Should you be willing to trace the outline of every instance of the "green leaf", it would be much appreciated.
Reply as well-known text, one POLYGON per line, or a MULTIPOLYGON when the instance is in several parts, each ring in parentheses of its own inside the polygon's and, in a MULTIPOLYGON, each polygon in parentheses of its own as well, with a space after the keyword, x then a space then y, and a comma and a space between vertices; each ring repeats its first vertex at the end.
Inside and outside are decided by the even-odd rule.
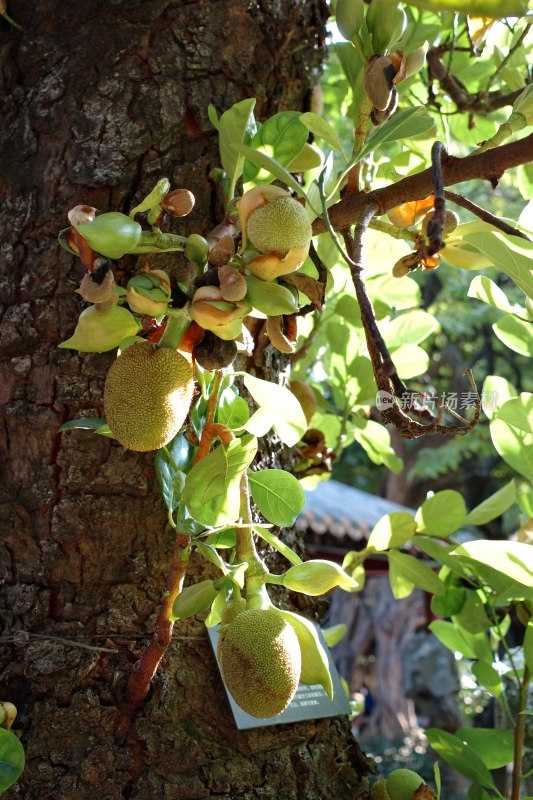
POLYGON ((209 608, 217 596, 220 589, 215 588, 214 581, 208 579, 184 588, 174 601, 170 619, 175 620, 184 619, 201 613, 209 608))
POLYGON ((429 364, 429 356, 422 348, 415 344, 403 344, 396 348, 391 348, 391 354, 399 376, 403 380, 407 380, 422 374, 427 371, 429 364))
POLYGON ((525 200, 529 200, 533 198, 533 163, 519 165, 517 172, 517 182, 519 190, 525 200))
POLYGON ((141 203, 132 209, 129 214, 129 217, 133 219, 135 215, 144 211, 148 210, 157 205, 158 205, 170 190, 170 182, 165 178, 159 180, 153 190, 145 197, 141 203))
POLYGON ((328 648, 331 648, 338 644, 343 638, 347 631, 347 624, 341 623, 326 628, 322 628, 322 633, 326 644, 328 648))
POLYGON ((408 5, 412 5, 438 13, 444 11, 452 11, 464 14, 467 11, 470 16, 485 16, 497 19, 508 16, 520 16, 526 12, 527 6, 525 0, 469 0, 467 7, 464 0, 408 0, 408 5))
POLYGON ((374 151, 386 142, 395 141, 405 138, 410 138, 427 132, 434 126, 434 119, 427 113, 423 107, 416 107, 395 113, 392 118, 377 128, 375 133, 362 147, 353 157, 352 163, 359 161, 369 153, 374 151))
POLYGON ((214 105, 210 103, 207 109, 209 119, 214 128, 217 130, 219 129, 219 120, 217 111, 214 105))
POLYGON ((429 497, 418 510, 415 517, 417 524, 418 532, 433 536, 447 536, 455 532, 465 523, 467 515, 466 507, 463 498, 458 492, 451 490, 444 490, 429 497))
POLYGON ((393 512, 381 518, 375 526, 370 535, 368 540, 367 547, 377 552, 388 550, 390 548, 396 548, 401 547, 414 537, 416 527, 414 518, 409 512, 393 512))
POLYGON ((334 128, 320 116, 312 112, 307 112, 300 115, 299 120, 311 133, 327 142, 332 147, 336 150, 343 152, 338 136, 334 128))
POLYGON ((491 774, 475 750, 457 736, 436 728, 429 728, 425 732, 429 743, 439 754, 445 760, 461 773, 473 781, 487 788, 494 789, 496 788, 491 774))
POLYGON ((427 592, 442 596, 445 590, 444 585, 430 566, 413 556, 393 549, 388 553, 391 586, 394 596, 398 599, 408 594, 403 594, 404 590, 400 588, 401 584, 400 578, 405 582, 405 587, 408 583, 427 592), (400 594, 396 593, 400 589, 400 594))
POLYGON ((222 114, 218 122, 220 155, 222 166, 228 177, 232 197, 236 182, 242 174, 244 162, 243 154, 239 152, 238 145, 249 142, 255 132, 255 122, 253 111, 256 101, 254 97, 238 102, 222 114))
POLYGON ((76 429, 87 430, 92 430, 97 433, 111 438, 115 438, 104 419, 100 418, 82 418, 80 419, 70 420, 62 425, 59 429, 60 432, 76 429))
POLYGON ((502 405, 497 414, 497 418, 510 425, 527 433, 533 433, 533 393, 522 392, 517 398, 513 398, 507 401, 502 405))
POLYGON ((451 554, 453 547, 449 545, 441 545, 432 539, 418 533, 414 543, 418 549, 425 553, 435 560, 451 569, 456 574, 464 575, 464 570, 454 557, 451 554))
POLYGON ((235 148, 240 154, 260 168, 267 170, 272 176, 291 188, 299 195, 305 199, 307 199, 305 191, 292 175, 278 162, 269 156, 243 143, 235 148))
POLYGON ((237 396, 230 402, 219 405, 217 412, 217 421, 222 424, 234 430, 245 426, 250 417, 250 413, 246 401, 242 398, 237 396))
POLYGON ((493 444, 499 454, 507 463, 528 480, 533 481, 533 436, 497 418, 490 422, 490 432, 493 444))
POLYGON ((519 585, 518 595, 523 587, 533 591, 533 545, 512 541, 476 540, 459 546, 453 552, 454 556, 471 568, 475 568, 476 564, 485 565, 502 574, 519 585))
POLYGON ((491 694, 496 697, 500 697, 502 690, 502 680, 499 674, 489 662, 485 661, 476 661, 471 668, 474 675, 479 683, 491 694))
POLYGON ((385 338, 389 346, 406 345, 404 344, 417 345, 426 339, 433 333, 437 332, 440 328, 440 324, 436 318, 431 314, 420 309, 416 309, 399 315, 390 322, 385 331, 385 338))
POLYGON ((353 432, 354 438, 366 452, 370 460, 376 464, 385 464, 393 473, 398 474, 402 471, 403 463, 396 455, 391 445, 389 431, 382 425, 374 421, 359 417, 353 418, 354 428, 353 432))
POLYGON ((296 565, 303 563, 301 558, 289 547, 270 531, 264 527, 260 526, 254 526, 253 528, 254 532, 258 535, 265 541, 281 553, 291 564, 296 565))
POLYGON ((493 264, 512 279, 519 288, 529 297, 533 297, 533 273, 531 269, 531 261, 533 257, 533 243, 501 232, 489 231, 485 233, 474 233, 465 237, 466 241, 474 245, 493 264))
POLYGON ((502 377, 498 376, 490 375, 484 381, 482 392, 482 405, 485 415, 490 419, 494 416, 497 410, 509 399, 516 396, 518 393, 511 383, 502 377))
POLYGON ((499 729, 481 728, 460 728, 455 732, 455 736, 460 739, 468 746, 476 752, 487 769, 491 770, 503 767, 513 761, 514 735, 512 731, 499 729))
POLYGON ((252 497, 262 515, 269 521, 279 527, 288 527, 292 526, 305 505, 305 493, 297 479, 290 473, 277 469, 268 469, 255 472, 250 471, 248 476, 252 497))
POLYGON ((485 500, 469 513, 466 518, 465 523, 469 525, 483 525, 502 515, 506 511, 516 502, 516 485, 513 479, 510 482, 485 500))
POLYGON ((333 699, 333 688, 329 665, 328 655, 319 638, 316 626, 304 617, 293 612, 280 610, 281 614, 293 628, 297 636, 301 651, 302 663, 300 682, 307 684, 321 684, 330 699, 333 699))
MULTIPOLYGON (((267 120, 260 128, 250 142, 250 147, 274 159, 283 167, 288 167, 294 159, 302 150, 308 138, 308 129, 301 123, 299 112, 291 111, 284 111, 276 114, 267 120)), ((252 162, 246 161, 244 167, 243 179, 245 183, 252 181, 256 183, 269 183, 274 179, 267 167, 267 172, 262 174, 259 167, 252 162)))
POLYGON ((454 624, 459 625, 465 630, 471 633, 484 633, 490 628, 491 622, 487 615, 486 607, 484 602, 485 598, 480 597, 480 593, 475 590, 467 590, 465 597, 465 601, 459 611, 453 616, 452 620, 454 624))
POLYGON ((483 633, 471 633, 454 623, 440 620, 434 620, 428 627, 435 636, 447 647, 452 651, 461 653, 465 658, 478 659, 488 661, 492 661, 492 654, 487 636, 483 633))
POLYGON ((492 327, 495 334, 506 346, 522 355, 529 356, 533 356, 533 323, 525 321, 514 316, 509 315, 497 321, 492 327))
POLYGON ((183 493, 183 499, 191 516, 198 522, 210 527, 220 526, 233 523, 239 518, 240 498, 240 478, 255 456, 257 449, 257 439, 253 436, 248 435, 232 441, 227 445, 220 445, 196 464, 192 468, 187 477, 183 493))
POLYGON ((154 460, 154 468, 164 502, 171 516, 179 504, 185 481, 185 471, 189 469, 194 458, 195 450, 188 442, 181 432, 164 448, 160 448, 156 453, 154 460))
POLYGON ((9 787, 13 785, 20 776, 24 768, 25 760, 25 756, 23 747, 17 736, 11 731, 0 728, 0 792, 6 791, 9 787))
POLYGON ((246 429, 257 436, 264 436, 272 426, 283 443, 290 447, 295 445, 302 437, 307 429, 307 422, 299 401, 289 389, 252 376, 247 373, 241 373, 245 386, 259 407, 245 425, 246 429))
POLYGON ((469 288, 468 296, 478 299, 492 306, 508 313, 512 313, 512 307, 505 293, 498 287, 496 283, 487 276, 477 275, 472 281, 469 288))

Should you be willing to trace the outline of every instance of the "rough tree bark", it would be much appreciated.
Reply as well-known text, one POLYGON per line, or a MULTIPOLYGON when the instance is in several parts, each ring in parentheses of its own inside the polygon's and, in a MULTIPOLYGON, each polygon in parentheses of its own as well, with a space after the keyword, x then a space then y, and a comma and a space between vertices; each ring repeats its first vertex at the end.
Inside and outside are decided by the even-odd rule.
MULTIPOLYGON (((8 12, 24 27, 19 32, 0 19, 0 58, 2 86, 2 138, 0 299, 2 480, 0 490, 0 698, 14 702, 19 710, 16 724, 27 752, 27 771, 5 797, 32 800, 190 798, 366 798, 366 765, 344 719, 328 720, 241 733, 236 732, 202 623, 179 626, 155 686, 124 745, 113 740, 113 726, 128 673, 153 629, 172 544, 155 482, 151 455, 135 454, 102 437, 81 432, 58 435, 60 424, 81 414, 102 413, 102 383, 113 356, 58 350, 56 345, 71 334, 82 305, 74 290, 83 274, 79 263, 57 247, 55 235, 66 223, 66 210, 80 202, 108 210, 126 210, 163 176, 195 193, 197 206, 179 232, 208 231, 217 221, 216 193, 206 175, 217 162, 216 136, 206 116, 209 101, 222 110, 244 97, 256 96, 258 117, 286 108, 304 108, 321 61, 325 8, 322 0, 258 0, 122 0, 74 2, 70 0, 11 1, 8 12)), ((133 262, 120 267, 126 272, 137 268, 133 262)))

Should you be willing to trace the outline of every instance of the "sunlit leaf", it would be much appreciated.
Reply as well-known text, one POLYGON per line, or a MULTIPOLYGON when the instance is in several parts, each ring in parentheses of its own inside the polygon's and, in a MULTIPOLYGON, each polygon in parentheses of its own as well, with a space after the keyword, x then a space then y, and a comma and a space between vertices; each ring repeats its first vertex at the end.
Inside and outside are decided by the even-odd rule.
POLYGON ((505 402, 500 408, 497 413, 497 419, 501 420, 506 423, 527 433, 533 434, 533 393, 523 392, 517 398, 513 398, 505 402))
POLYGON ((293 524, 305 505, 305 494, 297 479, 290 473, 277 469, 268 469, 249 473, 248 478, 253 499, 262 515, 270 522, 280 527, 289 527, 293 524))
POLYGON ((388 555, 391 587, 394 595, 397 599, 407 595, 400 591, 398 595, 399 577, 403 578, 407 582, 424 591, 439 595, 443 594, 445 590, 444 585, 430 566, 415 557, 397 550, 391 550, 388 555))
POLYGON ((211 527, 234 523, 239 516, 240 500, 240 492, 239 487, 241 475, 251 463, 257 451, 257 439, 253 436, 248 435, 239 439, 235 439, 227 445, 219 445, 193 467, 187 476, 183 493, 183 499, 192 517, 198 522, 211 527))
POLYGON ((493 264, 512 279, 515 283, 528 297, 533 298, 533 273, 531 266, 533 255, 533 243, 517 237, 505 234, 499 231, 489 231, 485 233, 473 233, 465 237, 467 242, 471 243, 493 264))
POLYGON ((498 287, 496 283, 487 276, 478 275, 472 281, 469 288, 468 296, 478 299, 499 309, 508 313, 512 312, 512 307, 505 293, 498 287))
POLYGON ((454 767, 462 774, 485 787, 492 789, 496 788, 492 776, 476 751, 459 737, 437 728, 429 728, 425 732, 429 743, 439 754, 442 758, 454 767))
POLYGON ((516 501, 516 485, 513 479, 510 482, 485 500, 469 513, 465 521, 466 524, 473 525, 483 525, 500 516, 512 506, 516 501))
POLYGON ((367 547, 377 552, 400 547, 406 544, 414 536, 416 527, 414 518, 409 512, 393 512, 383 517, 382 517, 374 527, 368 539, 367 547))
POLYGON ((533 323, 509 315, 497 321, 492 328, 497 337, 508 347, 514 351, 529 357, 533 356, 533 323))
POLYGON ((307 429, 307 422, 300 404, 295 395, 286 388, 243 373, 242 375, 244 384, 259 407, 246 424, 246 429, 258 436, 264 436, 272 426, 283 442, 289 446, 293 446, 300 440, 307 429))
POLYGON ((455 532, 465 523, 467 512, 463 497, 457 492, 453 490, 444 490, 431 496, 421 505, 416 514, 416 520, 419 532, 434 536, 447 536, 455 532))
POLYGON ((238 150, 236 145, 249 142, 254 135, 256 125, 253 112, 256 102, 256 98, 248 98, 237 103, 223 113, 218 121, 219 145, 222 166, 226 173, 232 187, 242 174, 244 162, 243 156, 238 150))
POLYGON ((527 4, 526 0, 469 0, 467 7, 464 0, 408 0, 408 5, 412 5, 435 12, 452 11, 464 14, 467 11, 469 15, 490 17, 495 19, 508 16, 520 16, 527 12, 527 4))
MULTIPOLYGON (((272 116, 262 125, 252 139, 250 145, 253 149, 264 153, 275 160, 284 167, 288 167, 296 156, 301 152, 308 137, 308 130, 300 120, 300 112, 290 111, 283 111, 272 116)), ((260 167, 246 159, 244 167, 243 182, 268 183, 276 177, 268 171, 261 174, 260 167)))

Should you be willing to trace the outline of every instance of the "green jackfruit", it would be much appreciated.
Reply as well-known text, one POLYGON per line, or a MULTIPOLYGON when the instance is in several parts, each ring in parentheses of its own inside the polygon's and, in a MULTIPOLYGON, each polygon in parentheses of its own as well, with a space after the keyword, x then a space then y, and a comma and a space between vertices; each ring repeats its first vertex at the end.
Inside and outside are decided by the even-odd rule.
POLYGON ((301 657, 300 646, 295 631, 277 609, 249 609, 240 613, 232 620, 223 634, 219 649, 219 656, 223 679, 233 698, 244 711, 258 718, 268 718, 282 712, 290 703, 298 686, 301 670, 301 657))
POLYGON ((104 405, 106 421, 115 437, 123 446, 135 451, 147 451, 159 449, 168 443, 178 432, 185 420, 192 400, 194 385, 191 365, 181 354, 172 349, 163 347, 158 349, 148 342, 137 342, 126 349, 111 367, 107 376, 104 391, 104 405))
POLYGON ((273 253, 280 257, 284 256, 290 249, 308 246, 312 235, 311 224, 305 208, 294 198, 287 196, 265 203, 253 211, 247 221, 247 236, 254 247, 262 253, 273 253))

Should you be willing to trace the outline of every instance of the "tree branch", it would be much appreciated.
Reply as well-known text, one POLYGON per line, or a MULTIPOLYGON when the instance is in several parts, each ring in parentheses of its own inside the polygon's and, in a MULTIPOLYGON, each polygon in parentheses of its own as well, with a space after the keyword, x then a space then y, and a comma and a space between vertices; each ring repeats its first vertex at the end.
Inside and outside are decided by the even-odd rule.
MULTIPOLYGON (((443 185, 448 186, 475 179, 489 180, 494 186, 508 169, 533 161, 533 134, 517 141, 479 153, 460 158, 448 155, 442 158, 443 185)), ((378 204, 377 216, 385 214, 393 208, 408 201, 422 200, 433 192, 433 169, 429 168, 421 172, 407 177, 394 184, 366 193, 362 193, 345 196, 336 204, 329 209, 329 218, 332 225, 337 231, 347 228, 355 223, 368 203, 374 201, 378 204)), ((318 234, 326 231, 326 225, 322 219, 317 219, 313 225, 313 234, 318 234)))

